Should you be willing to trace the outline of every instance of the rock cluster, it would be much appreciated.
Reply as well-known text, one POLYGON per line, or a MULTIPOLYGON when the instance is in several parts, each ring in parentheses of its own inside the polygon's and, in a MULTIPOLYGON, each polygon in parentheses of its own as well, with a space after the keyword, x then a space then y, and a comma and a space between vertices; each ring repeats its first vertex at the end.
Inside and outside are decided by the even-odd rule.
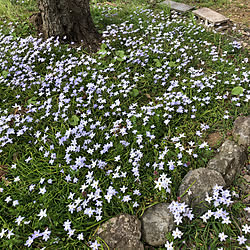
MULTIPOLYGON (((178 191, 180 196, 183 194, 181 201, 192 207, 196 212, 201 213, 205 211, 206 207, 204 204, 206 193, 210 193, 215 185, 226 187, 230 185, 241 171, 247 159, 247 149, 250 145, 250 116, 246 117, 240 117, 236 119, 232 135, 235 141, 227 140, 223 143, 215 157, 210 160, 206 168, 201 168, 189 171, 183 179, 178 191), (187 189, 191 191, 190 195, 184 194, 187 189)), ((166 234, 170 232, 175 228, 174 219, 168 208, 169 203, 160 203, 147 209, 141 218, 141 221, 134 216, 126 214, 122 214, 115 217, 106 222, 98 229, 97 234, 107 245, 111 249, 123 250, 136 249, 145 249, 142 241, 151 246, 160 246, 164 244, 166 240, 166 234)))

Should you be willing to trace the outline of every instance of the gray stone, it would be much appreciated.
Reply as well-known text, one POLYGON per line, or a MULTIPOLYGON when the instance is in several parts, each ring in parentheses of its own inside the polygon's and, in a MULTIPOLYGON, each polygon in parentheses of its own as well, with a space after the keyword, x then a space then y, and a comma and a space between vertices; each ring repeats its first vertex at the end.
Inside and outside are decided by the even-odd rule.
POLYGON ((229 18, 226 17, 217 12, 212 10, 208 8, 200 8, 202 9, 194 10, 193 13, 195 15, 200 19, 204 20, 204 21, 206 25, 210 24, 214 25, 213 26, 217 24, 221 24, 229 21, 229 18))
POLYGON ((214 158, 210 160, 207 166, 208 169, 212 169, 218 171, 223 177, 225 181, 227 186, 231 185, 235 178, 237 174, 240 174, 241 170, 242 170, 247 159, 247 155, 245 151, 245 149, 238 145, 234 142, 229 140, 226 140, 222 145, 219 152, 214 158))
MULTIPOLYGON (((144 248, 143 244, 140 240, 141 236, 141 223, 139 219, 135 216, 127 214, 121 214, 112 218, 100 226, 96 234, 102 239, 103 239, 110 249, 125 250, 135 250, 133 249, 143 250, 144 248)), ((108 249, 104 243, 103 246, 106 249, 108 249)))
POLYGON ((235 142, 236 140, 239 145, 247 146, 245 147, 250 146, 250 116, 246 116, 248 117, 239 117, 235 120, 234 125, 233 132, 232 132, 235 142))
POLYGON ((148 244, 152 246, 160 246, 166 243, 166 235, 167 233, 172 231, 174 227, 174 219, 172 214, 168 208, 169 204, 167 203, 160 203, 158 204, 153 206, 147 209, 143 215, 141 219, 142 223, 142 239, 148 244))
POLYGON ((205 200, 206 196, 206 193, 210 194, 212 192, 213 188, 216 184, 224 187, 226 184, 221 174, 218 172, 214 170, 205 168, 200 168, 193 170, 189 171, 183 179, 181 184, 179 188, 179 196, 180 196, 185 193, 185 191, 189 189, 192 193, 190 195, 186 193, 181 199, 181 202, 184 202, 193 208, 194 212, 199 214, 205 211, 206 209, 206 204, 205 200))
POLYGON ((172 9, 176 11, 181 12, 183 13, 191 10, 195 8, 192 6, 190 6, 186 4, 181 3, 168 0, 165 1, 160 4, 168 5, 171 9, 172 9))

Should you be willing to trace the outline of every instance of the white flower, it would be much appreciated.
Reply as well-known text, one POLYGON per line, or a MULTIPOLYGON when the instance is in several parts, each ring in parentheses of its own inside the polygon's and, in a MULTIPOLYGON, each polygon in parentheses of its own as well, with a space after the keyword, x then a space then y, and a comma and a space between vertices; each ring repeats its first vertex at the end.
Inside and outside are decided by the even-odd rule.
POLYGON ((20 181, 20 177, 18 176, 14 178, 14 182, 16 182, 20 181))
POLYGON ((23 217, 19 215, 19 216, 15 221, 19 226, 21 222, 25 217, 23 217))
POLYGON ((174 239, 179 238, 181 239, 181 237, 183 234, 177 227, 176 230, 172 232, 172 234, 174 238, 174 239))
POLYGON ((208 220, 207 215, 208 214, 204 214, 204 215, 200 217, 203 221, 203 222, 207 222, 207 218, 208 220))
POLYGON ((213 213, 210 209, 209 211, 208 209, 207 214, 210 218, 214 213, 214 211, 213 213))
POLYGON ((231 222, 230 218, 228 217, 227 217, 223 219, 222 224, 230 224, 231 222))
POLYGON ((244 226, 243 224, 242 231, 246 234, 250 232, 250 225, 249 227, 246 223, 244 226))
POLYGON ((64 222, 63 227, 64 225, 64 230, 67 231, 71 229, 70 224, 71 226, 71 222, 68 220, 64 222))
POLYGON ((40 188, 39 194, 45 194, 46 192, 46 187, 45 186, 42 188, 40 188))
POLYGON ((67 234, 69 235, 69 237, 73 236, 75 231, 75 229, 71 230, 73 229, 70 229, 67 234))
POLYGON ((11 232, 14 230, 13 229, 12 230, 8 230, 8 233, 6 237, 9 239, 11 239, 9 238, 15 234, 11 232))
POLYGON ((239 236, 238 235, 237 242, 238 240, 240 245, 244 244, 247 239, 243 236, 239 237, 241 236, 239 236))
POLYGON ((13 206, 15 206, 19 204, 18 200, 14 200, 16 201, 13 201, 13 206))
POLYGON ((84 239, 83 234, 82 232, 81 234, 77 234, 79 235, 77 236, 78 240, 83 240, 84 239))
POLYGON ((167 249, 168 250, 174 250, 173 243, 174 242, 169 243, 168 240, 165 245, 165 246, 167 249))
POLYGON ((228 236, 224 234, 224 232, 220 233, 219 234, 220 241, 225 241, 228 236))
POLYGON ((40 221, 43 217, 47 217, 46 210, 46 209, 43 210, 41 209, 39 214, 37 216, 41 217, 39 219, 40 221))
POLYGON ((0 238, 3 238, 4 235, 7 230, 8 229, 2 229, 1 233, 0 234, 0 238))
POLYGON ((4 200, 8 203, 13 200, 12 199, 10 196, 9 196, 4 200))
POLYGON ((154 181, 156 184, 155 188, 161 190, 162 186, 162 182, 159 178, 157 181, 154 181))
POLYGON ((212 197, 209 196, 207 192, 206 194, 206 199, 205 200, 210 204, 212 200, 212 197))
POLYGON ((178 226, 181 222, 182 224, 182 216, 178 216, 180 215, 176 216, 174 221, 178 226))

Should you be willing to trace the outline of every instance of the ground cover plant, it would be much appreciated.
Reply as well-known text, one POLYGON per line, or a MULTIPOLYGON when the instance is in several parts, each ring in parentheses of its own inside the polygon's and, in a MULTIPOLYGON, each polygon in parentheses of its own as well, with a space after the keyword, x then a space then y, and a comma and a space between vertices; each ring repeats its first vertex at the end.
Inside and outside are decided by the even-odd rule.
MULTIPOLYGON (((96 1, 92 8, 93 17, 104 38, 100 50, 94 54, 90 54, 80 47, 60 43, 55 37, 45 41, 38 37, 25 35, 15 22, 3 20, 0 30, 0 217, 0 249, 90 249, 102 249, 104 244, 95 234, 97 227, 106 220, 120 213, 127 213, 141 216, 146 208, 160 202, 169 202, 171 210, 175 216, 177 228, 166 237, 165 249, 209 249, 245 249, 249 226, 243 221, 237 218, 250 210, 237 199, 237 193, 233 188, 226 190, 219 186, 214 188, 214 193, 206 197, 212 208, 200 218, 192 214, 192 210, 182 203, 177 191, 182 179, 189 170, 204 167, 217 151, 210 148, 206 141, 209 132, 220 131, 226 137, 237 116, 249 114, 249 68, 248 53, 236 42, 228 42, 218 34, 207 31, 190 17, 181 16, 168 10, 152 9, 142 5, 129 7, 105 5, 96 1)), ((30 1, 23 1, 12 4, 23 5, 30 1)))

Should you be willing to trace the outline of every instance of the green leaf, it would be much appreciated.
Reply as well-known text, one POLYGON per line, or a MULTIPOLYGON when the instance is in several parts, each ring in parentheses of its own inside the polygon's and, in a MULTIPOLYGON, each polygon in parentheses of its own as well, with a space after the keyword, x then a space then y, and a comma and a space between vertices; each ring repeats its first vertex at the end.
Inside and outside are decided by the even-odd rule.
POLYGON ((118 56, 117 60, 120 61, 124 61, 126 56, 125 55, 124 51, 123 50, 119 50, 114 53, 118 56))
POLYGON ((133 89, 130 93, 131 96, 136 97, 139 95, 139 90, 137 89, 133 89))
POLYGON ((162 65, 160 61, 158 60, 160 59, 154 59, 154 60, 156 67, 161 67, 162 65))
POLYGON ((125 54, 123 50, 119 50, 115 52, 117 56, 122 57, 120 58, 124 57, 125 54))
POLYGON ((101 47, 101 49, 96 53, 100 54, 100 55, 102 58, 106 56, 107 54, 107 50, 106 52, 107 45, 106 44, 102 44, 101 47))
POLYGON ((105 57, 107 55, 107 51, 104 49, 105 50, 101 49, 96 53, 100 54, 101 57, 105 57))
POLYGON ((27 103, 29 104, 27 105, 31 104, 35 105, 36 103, 37 97, 33 97, 29 99, 28 99, 27 103))
POLYGON ((172 61, 170 61, 168 65, 170 67, 175 67, 176 65, 176 63, 172 61))
POLYGON ((239 95, 243 93, 243 88, 238 86, 238 87, 233 88, 231 94, 234 95, 239 95))
POLYGON ((130 119, 131 122, 134 123, 135 123, 137 118, 135 117, 137 116, 132 116, 130 119))
POLYGON ((79 120, 80 120, 78 116, 74 115, 69 119, 69 124, 73 126, 79 125, 78 124, 79 120))
POLYGON ((5 79, 6 79, 9 73, 9 72, 4 70, 4 71, 1 72, 1 74, 4 78, 5 79))
POLYGON ((104 43, 102 43, 101 48, 103 50, 105 50, 107 47, 108 46, 104 43))

